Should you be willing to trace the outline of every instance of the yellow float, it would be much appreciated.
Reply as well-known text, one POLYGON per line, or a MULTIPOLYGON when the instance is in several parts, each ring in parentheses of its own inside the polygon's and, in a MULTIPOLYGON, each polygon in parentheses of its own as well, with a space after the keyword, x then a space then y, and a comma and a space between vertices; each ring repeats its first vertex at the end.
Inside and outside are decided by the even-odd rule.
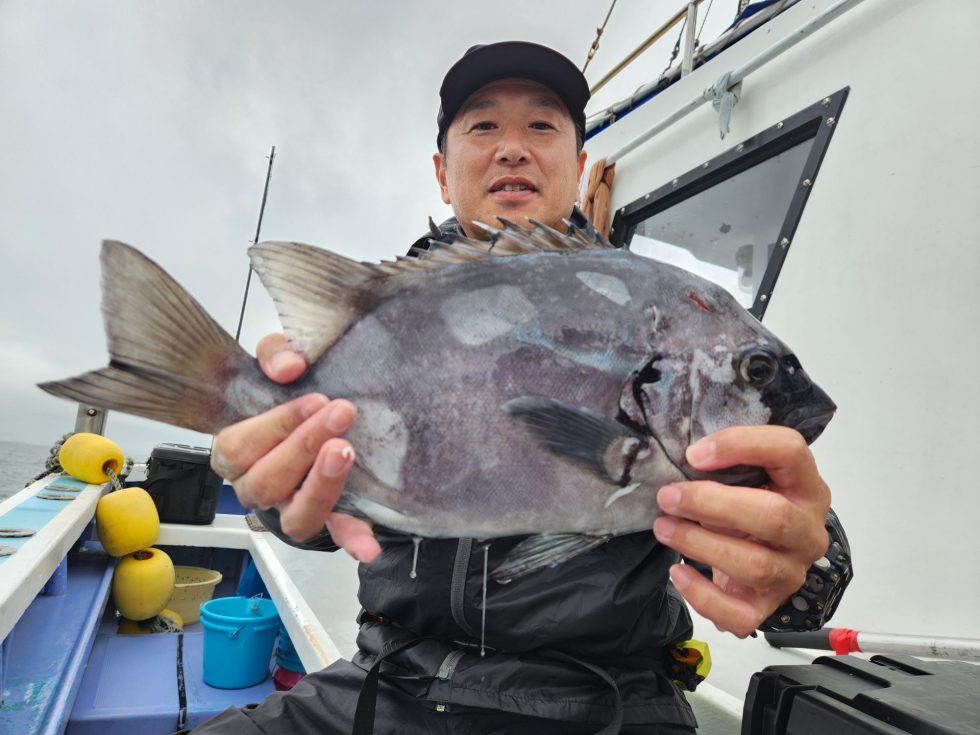
POLYGON ((160 524, 157 509, 151 496, 143 488, 130 487, 107 494, 99 500, 96 510, 96 526, 99 539, 108 554, 112 556, 121 557, 152 546, 159 538, 160 524))
POLYGON ((115 443, 101 435, 83 432, 74 434, 65 440, 59 451, 59 462, 64 470, 73 477, 89 484, 100 484, 111 481, 106 468, 117 474, 122 470, 125 461, 122 449, 115 443))
POLYGON ((122 617, 137 621, 149 619, 159 614, 166 606, 174 590, 175 580, 174 566, 169 556, 159 549, 148 548, 127 555, 121 559, 116 567, 112 583, 113 600, 122 617))

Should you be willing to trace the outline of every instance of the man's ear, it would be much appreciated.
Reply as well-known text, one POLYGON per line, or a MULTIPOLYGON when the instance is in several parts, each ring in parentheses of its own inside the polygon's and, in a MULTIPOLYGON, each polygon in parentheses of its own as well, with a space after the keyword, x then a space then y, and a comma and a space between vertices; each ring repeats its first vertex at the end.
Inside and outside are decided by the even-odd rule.
POLYGON ((433 161, 435 169, 435 174, 440 187, 441 197, 445 204, 451 204, 446 174, 445 163, 442 154, 437 152, 433 156, 433 161))
POLYGON ((587 158, 587 153, 584 149, 579 153, 578 172, 578 178, 580 183, 584 171, 587 158))

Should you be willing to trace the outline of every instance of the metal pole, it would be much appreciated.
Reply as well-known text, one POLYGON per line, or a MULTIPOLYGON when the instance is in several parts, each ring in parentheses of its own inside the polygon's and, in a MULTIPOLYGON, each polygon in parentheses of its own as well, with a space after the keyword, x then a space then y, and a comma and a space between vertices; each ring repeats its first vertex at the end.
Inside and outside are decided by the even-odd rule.
MULTIPOLYGON (((648 48, 670 30, 673 26, 687 15, 689 7, 685 6, 680 9, 639 46, 590 89, 589 93, 593 95, 648 48)), ((692 0, 694 5, 700 4, 703 0, 692 0)))
POLYGON ((84 433, 102 434, 104 430, 107 415, 107 411, 101 407, 85 404, 79 404, 76 416, 76 420, 74 430, 75 433, 84 433))
MULTIPOLYGON (((275 155, 275 146, 273 145, 268 159, 269 161, 267 171, 255 236, 251 244, 258 243, 260 235, 263 218, 275 155)), ((239 341, 242 328, 247 301, 252 273, 252 268, 250 264, 246 282, 238 325, 236 330, 235 341, 239 341)))
POLYGON ((690 73, 693 69, 693 58, 696 33, 697 9, 697 3, 689 2, 687 9, 687 15, 685 29, 684 45, 681 69, 681 76, 683 77, 690 73))
MULTIPOLYGON (((800 27, 776 44, 754 58, 731 74, 728 87, 732 87, 782 53, 864 0, 841 0, 818 16, 800 27)), ((607 157, 605 165, 610 166, 714 97, 714 86, 707 88, 699 95, 669 115, 664 119, 607 157)))
POLYGON ((776 633, 765 633, 765 638, 773 647, 782 648, 789 647, 822 650, 831 650, 840 655, 856 652, 912 655, 931 658, 948 658, 958 660, 980 660, 980 640, 972 639, 866 632, 845 628, 825 628, 815 631, 776 633))

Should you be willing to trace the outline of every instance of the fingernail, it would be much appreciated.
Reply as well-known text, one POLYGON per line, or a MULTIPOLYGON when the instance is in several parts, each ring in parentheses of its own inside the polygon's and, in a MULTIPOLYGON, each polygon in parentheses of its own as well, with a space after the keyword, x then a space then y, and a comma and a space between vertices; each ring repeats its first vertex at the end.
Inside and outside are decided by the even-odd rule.
POLYGON ((353 423, 356 417, 357 413, 353 405, 345 401, 345 402, 336 402, 327 414, 325 421, 326 428, 332 432, 337 434, 345 432, 353 423))
POLYGON ((686 570, 681 568, 680 564, 671 566, 669 573, 670 579, 674 586, 678 591, 682 591, 690 586, 691 580, 686 570))
POLYGON ((341 476, 349 467, 353 463, 354 451, 349 446, 339 449, 333 446, 329 449, 321 465, 321 472, 325 477, 334 478, 341 476))
POLYGON ((678 487, 674 485, 668 485, 661 488, 658 492, 656 498, 658 504, 661 509, 666 512, 671 512, 676 510, 680 504, 682 490, 678 487))
POLYGON ((693 466, 698 467, 707 464, 714 458, 716 451, 716 442, 711 439, 702 439, 694 444, 689 446, 686 451, 686 457, 688 462, 693 466))
POLYGON ((662 516, 655 519, 653 526, 653 532, 657 539, 662 542, 669 542, 673 537, 677 527, 677 520, 666 516, 662 516))
POLYGON ((277 373, 284 370, 301 359, 293 352, 289 350, 284 350, 275 354, 270 358, 269 365, 272 371, 277 373))
POLYGON ((325 406, 327 402, 327 397, 321 394, 312 394, 305 397, 300 407, 300 413, 303 419, 308 418, 325 406))

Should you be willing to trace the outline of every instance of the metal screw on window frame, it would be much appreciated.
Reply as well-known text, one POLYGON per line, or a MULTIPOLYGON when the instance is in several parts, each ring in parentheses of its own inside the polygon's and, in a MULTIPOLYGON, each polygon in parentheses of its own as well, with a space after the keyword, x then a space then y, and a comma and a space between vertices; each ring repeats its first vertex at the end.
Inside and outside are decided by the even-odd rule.
POLYGON ((702 164, 702 168, 705 169, 709 167, 709 162, 706 162, 702 164))
POLYGON ((826 124, 828 127, 832 127, 835 123, 835 118, 832 116, 827 118, 826 124))
POLYGON ((827 107, 831 102, 831 100, 828 96, 821 101, 822 106, 827 107))
POLYGON ((645 200, 649 200, 650 199, 650 195, 648 192, 644 197, 645 200))
POLYGON ((804 179, 802 183, 803 188, 810 188, 812 185, 812 181, 809 179, 804 179))
POLYGON ((781 239, 780 244, 783 249, 787 248, 790 243, 789 239, 785 237, 781 239))
POLYGON ((781 129, 784 127, 784 123, 782 122, 778 122, 775 127, 777 128, 775 129, 781 129))
POLYGON ((760 302, 766 303, 768 299, 768 295, 766 294, 761 294, 759 297, 760 302))
POLYGON ((88 410, 87 408, 86 414, 91 417, 91 416, 95 416, 97 414, 97 410, 93 408, 89 408, 88 410))
POLYGON ((672 182, 672 186, 676 188, 678 186, 679 182, 679 180, 678 179, 674 179, 672 182))
POLYGON ((738 144, 736 147, 736 151, 738 152, 742 152, 744 149, 744 144, 738 144))

